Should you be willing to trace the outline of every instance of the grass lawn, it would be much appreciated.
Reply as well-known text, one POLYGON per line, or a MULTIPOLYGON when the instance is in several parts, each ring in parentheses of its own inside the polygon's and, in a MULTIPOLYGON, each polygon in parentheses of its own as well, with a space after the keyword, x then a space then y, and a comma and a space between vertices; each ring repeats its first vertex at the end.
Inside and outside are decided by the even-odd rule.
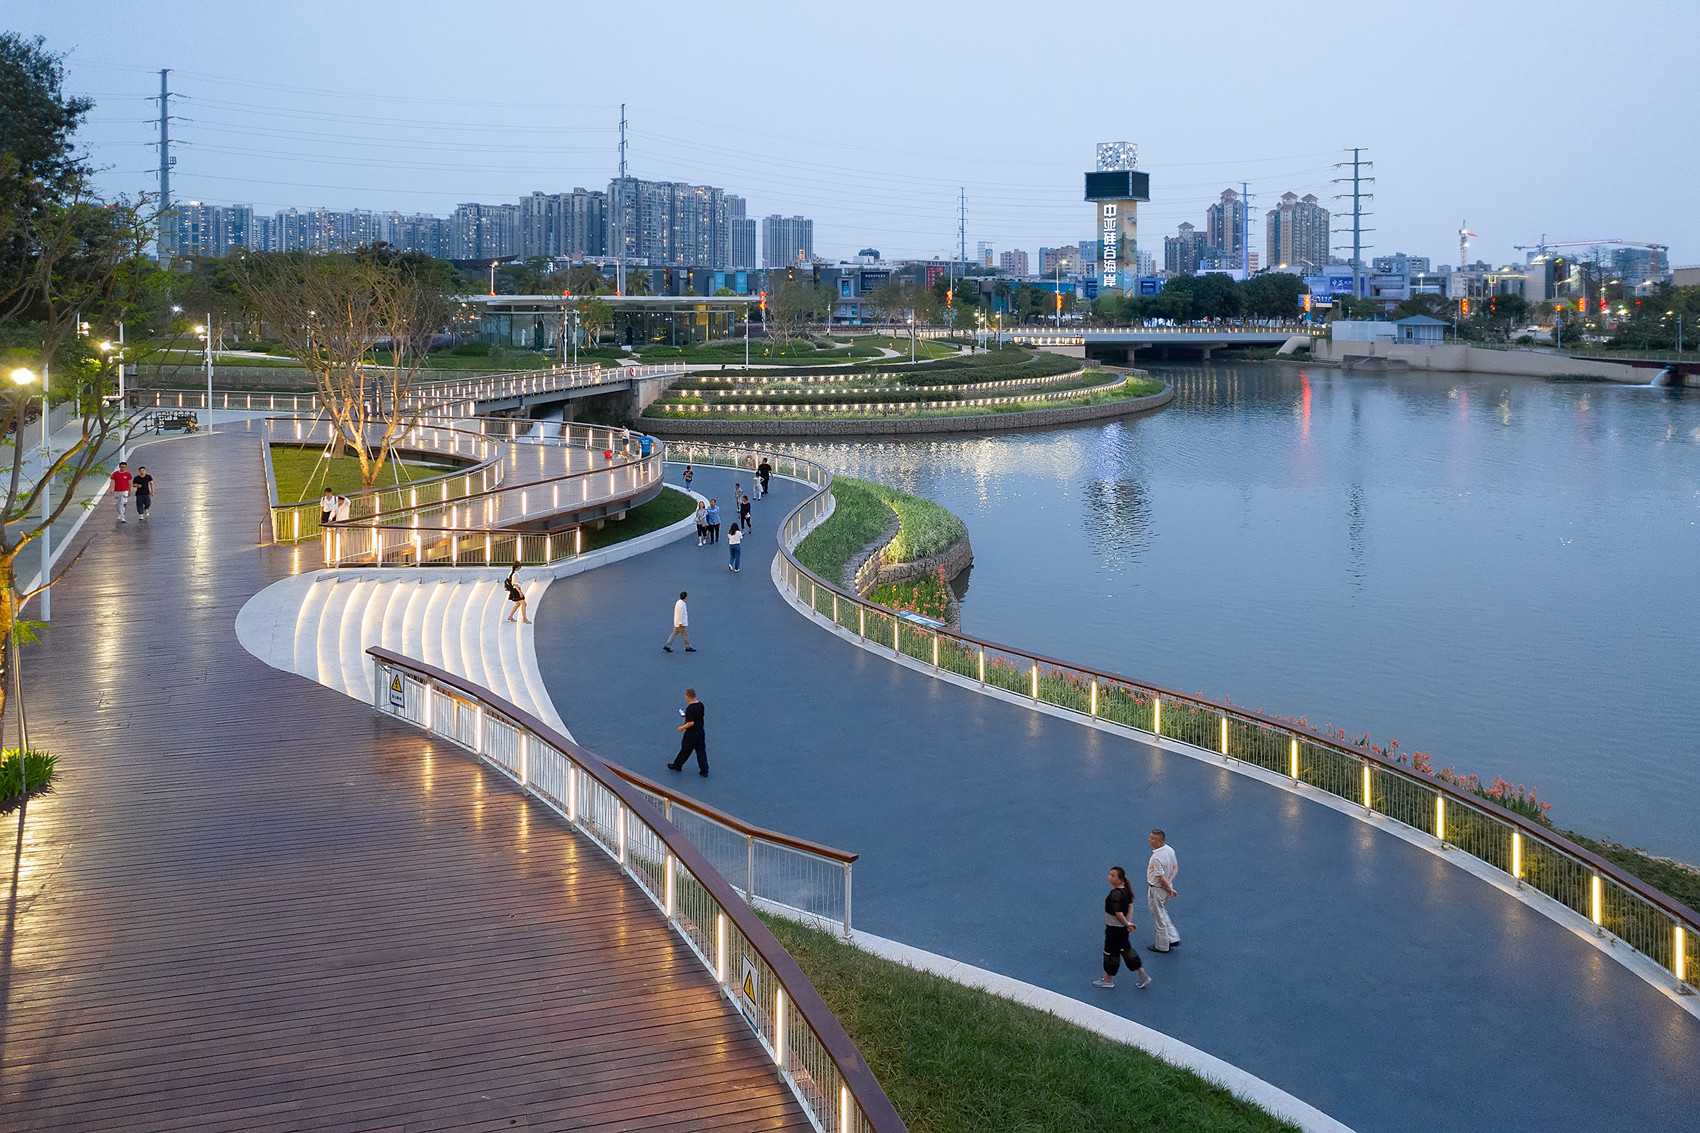
MULTIPOLYGON (((1046 1013, 873 956, 821 932, 775 918, 764 918, 854 1041, 912 1133, 1077 1133, 1081 1131, 1187 1131, 1290 1130, 1294 1128, 1192 1073, 1175 1068, 1133 1047, 1109 1041, 1046 1013)), ((1083 987, 1097 966, 1097 941, 1086 940, 1081 954, 1083 987)), ((1135 995, 1130 981, 1109 995, 1135 995)))
MULTIPOLYGON (((333 461, 321 461, 322 449, 310 446, 272 445, 271 458, 280 503, 291 503, 318 497, 327 485, 335 492, 346 494, 362 490, 359 463, 353 456, 345 456, 333 461)), ((402 462, 390 459, 380 473, 380 485, 386 485, 426 478, 454 470, 457 465, 402 462)))
POLYGON ((693 514, 696 502, 690 496, 669 486, 653 500, 627 512, 626 519, 618 521, 610 520, 599 530, 586 526, 584 530, 583 551, 588 552, 631 539, 667 526, 693 514))

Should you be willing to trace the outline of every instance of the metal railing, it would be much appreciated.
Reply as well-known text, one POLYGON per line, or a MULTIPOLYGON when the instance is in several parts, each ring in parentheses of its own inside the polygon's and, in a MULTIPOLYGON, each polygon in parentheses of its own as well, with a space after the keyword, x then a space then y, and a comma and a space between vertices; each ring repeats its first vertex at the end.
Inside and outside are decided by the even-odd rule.
POLYGON ((1601 935, 1610 934, 1674 975, 1688 993, 1700 989, 1699 913, 1550 829, 1464 789, 1406 767, 1378 752, 1223 702, 1211 701, 913 621, 810 573, 795 557, 796 544, 831 512, 831 475, 823 466, 795 457, 773 457, 764 449, 739 446, 698 446, 675 444, 675 460, 697 448, 715 448, 718 462, 741 466, 766 454, 778 473, 806 481, 818 488, 781 522, 778 564, 785 588, 817 616, 880 647, 945 673, 1040 704, 1200 748, 1225 761, 1243 762, 1325 791, 1434 837, 1443 848, 1469 854, 1587 918, 1601 935))
MULTIPOLYGON (((660 812, 652 794, 528 713, 463 679, 381 648, 372 648, 376 709, 466 749, 506 775, 612 857, 716 981, 721 993, 736 1007, 815 1126, 827 1133, 902 1133, 904 1125, 858 1051, 801 970, 706 854, 660 812)), ((662 796, 682 818, 683 807, 677 796, 662 796)))
MULTIPOLYGON (((215 390, 212 394, 212 408, 235 411, 294 412, 315 412, 320 408, 316 393, 287 393, 215 390)), ((206 409, 208 397, 206 389, 189 390, 133 389, 126 392, 126 399, 136 408, 206 409)))
POLYGON ((545 531, 515 530, 518 525, 543 523, 551 518, 597 508, 625 510, 615 504, 631 502, 651 488, 650 498, 661 489, 666 446, 652 439, 651 454, 628 459, 617 455, 602 467, 564 473, 554 477, 501 486, 452 501, 420 504, 359 522, 333 523, 320 529, 326 567, 364 564, 380 566, 546 564, 582 554, 582 537, 577 528, 545 531))
MULTIPOLYGON (((392 443, 398 454, 466 463, 453 471, 402 483, 346 494, 350 502, 350 521, 363 523, 429 503, 444 504, 489 491, 502 482, 502 446, 499 441, 467 428, 420 423, 398 434, 392 443)), ((318 499, 290 502, 278 501, 273 477, 270 505, 273 542, 294 543, 315 539, 320 535, 320 503, 318 499)), ((264 444, 270 445, 325 448, 333 442, 336 431, 329 420, 300 417, 267 418, 264 423, 264 444)), ((368 431, 369 442, 375 445, 382 439, 383 426, 372 426, 368 431)))
POLYGON ((458 402, 468 403, 465 415, 476 413, 475 402, 496 401, 605 384, 685 373, 684 364, 638 365, 609 367, 593 364, 579 366, 559 366, 544 370, 523 373, 433 380, 414 384, 404 401, 405 405, 415 408, 433 407, 458 402))
POLYGON ((678 827, 734 887, 743 891, 746 901, 780 908, 788 916, 852 937, 852 869, 858 855, 754 826, 648 778, 612 764, 610 768, 650 799, 664 817, 678 827))

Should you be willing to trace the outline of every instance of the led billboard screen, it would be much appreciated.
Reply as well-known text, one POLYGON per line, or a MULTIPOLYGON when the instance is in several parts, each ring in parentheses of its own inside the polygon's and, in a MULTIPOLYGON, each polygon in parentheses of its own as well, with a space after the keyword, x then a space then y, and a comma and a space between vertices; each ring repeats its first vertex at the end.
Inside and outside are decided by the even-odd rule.
POLYGON ((1085 174, 1085 197, 1086 201, 1121 200, 1149 201, 1149 174, 1141 171, 1123 170, 1103 172, 1089 172, 1085 174))

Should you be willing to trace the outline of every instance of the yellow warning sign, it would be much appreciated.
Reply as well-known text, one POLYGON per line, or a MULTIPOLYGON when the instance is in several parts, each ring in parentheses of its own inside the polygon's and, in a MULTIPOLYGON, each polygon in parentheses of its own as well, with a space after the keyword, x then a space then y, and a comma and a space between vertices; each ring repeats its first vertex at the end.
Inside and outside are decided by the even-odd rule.
POLYGON ((747 1003, 753 1008, 761 1002, 759 977, 757 969, 748 956, 743 958, 740 990, 747 1003))
POLYGON ((404 687, 402 673, 393 670, 389 686, 390 703, 393 707, 400 708, 404 707, 404 687))

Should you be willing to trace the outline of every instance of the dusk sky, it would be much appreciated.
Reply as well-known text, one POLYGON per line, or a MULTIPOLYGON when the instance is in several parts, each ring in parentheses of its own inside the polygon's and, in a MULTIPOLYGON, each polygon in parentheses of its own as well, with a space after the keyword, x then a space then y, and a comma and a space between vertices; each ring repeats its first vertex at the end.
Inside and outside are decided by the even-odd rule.
POLYGON ((173 68, 176 197, 276 209, 287 205, 449 213, 459 201, 506 202, 535 190, 602 189, 616 170, 619 103, 627 103, 630 172, 637 177, 713 184, 747 197, 750 216, 801 213, 814 219, 816 253, 838 259, 871 244, 890 258, 954 252, 959 187, 967 192, 967 243, 1028 250, 1087 239, 1095 226, 1080 189, 1097 141, 1135 141, 1154 196, 1140 211, 1140 249, 1157 253, 1182 220, 1202 226, 1205 207, 1227 186, 1251 185, 1254 250, 1263 248, 1261 216, 1284 191, 1316 194, 1330 209, 1348 147, 1365 146, 1376 180, 1367 256, 1403 251, 1456 262, 1460 220, 1476 233, 1471 258, 1522 262, 1514 244, 1612 237, 1669 244, 1672 264, 1700 263, 1700 161, 1692 124, 1692 69, 1700 36, 1694 3, 1654 0, 1615 5, 1569 0, 1296 5, 1224 0, 1208 5, 1129 3, 541 3, 159 3, 26 0, 10 7, 5 24, 67 54, 69 88, 98 101, 83 137, 110 193, 154 191, 157 69, 173 68))

